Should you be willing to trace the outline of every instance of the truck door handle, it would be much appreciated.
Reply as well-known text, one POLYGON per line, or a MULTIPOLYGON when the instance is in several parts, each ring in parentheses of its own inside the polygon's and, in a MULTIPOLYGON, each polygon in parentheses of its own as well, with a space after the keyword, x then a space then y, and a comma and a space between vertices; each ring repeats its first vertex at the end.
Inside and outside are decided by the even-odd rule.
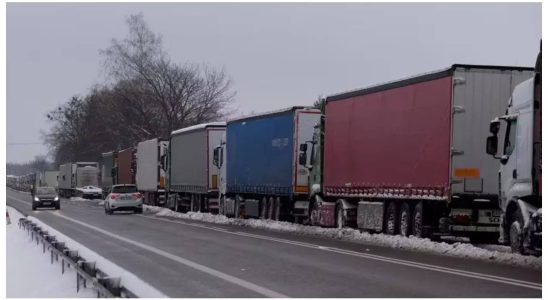
POLYGON ((512 173, 513 178, 516 179, 517 177, 517 171, 515 168, 512 173))

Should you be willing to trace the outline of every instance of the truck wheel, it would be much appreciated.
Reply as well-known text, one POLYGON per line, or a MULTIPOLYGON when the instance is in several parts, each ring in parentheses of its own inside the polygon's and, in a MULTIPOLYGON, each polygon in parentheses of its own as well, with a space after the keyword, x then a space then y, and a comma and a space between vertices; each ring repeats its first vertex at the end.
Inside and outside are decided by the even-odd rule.
POLYGON ((390 202, 387 208, 385 220, 385 233, 390 235, 394 235, 398 233, 398 219, 399 215, 398 212, 397 203, 394 201, 390 201, 390 202))
POLYGON ((309 212, 309 225, 314 226, 319 226, 320 216, 319 206, 317 200, 313 200, 310 205, 309 212))
POLYGON ((411 211, 408 203, 404 202, 401 206, 400 208, 399 221, 399 229, 400 227, 399 233, 403 236, 408 236, 410 232, 411 226, 411 211))
POLYGON ((264 196, 261 200, 261 208, 260 219, 267 219, 267 214, 268 208, 267 210, 268 203, 268 199, 265 197, 264 196))
POLYGON ((520 211, 516 210, 513 214, 510 224, 509 236, 510 244, 511 249, 513 253, 518 253, 523 254, 525 253, 523 245, 523 240, 524 236, 523 229, 523 218, 520 211))
POLYGON ((277 197, 275 200, 275 204, 274 215, 273 219, 277 221, 280 220, 281 205, 281 201, 280 197, 277 197))
POLYGON ((344 213, 344 208, 342 204, 338 204, 340 205, 337 205, 337 209, 336 226, 339 230, 340 229, 344 228, 346 225, 346 219, 344 213))
POLYGON ((219 207, 218 211, 219 210, 218 214, 221 215, 225 215, 224 202, 224 198, 225 197, 221 196, 219 198, 219 207))
POLYGON ((422 203, 418 202, 415 206, 413 213, 412 226, 412 232, 413 236, 420 238, 424 237, 423 236, 423 208, 422 203))

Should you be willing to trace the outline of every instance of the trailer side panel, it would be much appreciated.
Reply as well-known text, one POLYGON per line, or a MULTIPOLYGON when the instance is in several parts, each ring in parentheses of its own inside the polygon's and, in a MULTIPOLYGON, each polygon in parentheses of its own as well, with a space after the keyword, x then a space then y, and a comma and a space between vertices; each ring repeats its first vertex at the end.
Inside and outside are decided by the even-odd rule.
POLYGON ((354 196, 366 194, 382 194, 387 193, 396 194, 419 193, 425 196, 436 196, 446 199, 449 185, 451 116, 452 76, 446 76, 440 78, 334 101, 328 101, 326 107, 325 138, 325 190, 328 194, 354 196))

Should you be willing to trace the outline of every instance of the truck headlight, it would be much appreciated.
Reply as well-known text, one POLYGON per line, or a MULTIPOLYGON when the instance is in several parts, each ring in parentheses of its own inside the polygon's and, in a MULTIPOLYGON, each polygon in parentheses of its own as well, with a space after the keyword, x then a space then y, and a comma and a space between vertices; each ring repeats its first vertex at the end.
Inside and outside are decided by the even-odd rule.
POLYGON ((54 201, 58 201, 59 199, 59 197, 57 195, 54 199, 54 201))
POLYGON ((34 201, 39 201, 41 200, 37 197, 34 197, 34 201))

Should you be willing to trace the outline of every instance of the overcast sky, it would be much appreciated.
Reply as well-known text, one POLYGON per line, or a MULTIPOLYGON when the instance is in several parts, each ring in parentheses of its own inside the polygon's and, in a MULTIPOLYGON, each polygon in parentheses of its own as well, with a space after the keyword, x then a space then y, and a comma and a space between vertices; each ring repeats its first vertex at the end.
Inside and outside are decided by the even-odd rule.
POLYGON ((428 3, 424 4, 217 4, 170 3, 166 4, 95 3, 85 4, 41 4, 7 3, 7 162, 25 162, 40 154, 47 154, 47 148, 41 144, 18 145, 14 143, 41 143, 40 131, 47 131, 49 125, 44 114, 75 95, 85 95, 92 85, 104 83, 99 50, 107 47, 111 38, 123 38, 127 31, 125 19, 128 15, 142 12, 151 29, 163 36, 164 46, 174 62, 206 63, 225 68, 233 80, 237 96, 235 104, 240 114, 265 111, 296 105, 309 105, 320 95, 327 95, 443 68, 455 63, 534 66, 541 36, 541 4, 475 4, 471 3, 445 4, 428 3))

